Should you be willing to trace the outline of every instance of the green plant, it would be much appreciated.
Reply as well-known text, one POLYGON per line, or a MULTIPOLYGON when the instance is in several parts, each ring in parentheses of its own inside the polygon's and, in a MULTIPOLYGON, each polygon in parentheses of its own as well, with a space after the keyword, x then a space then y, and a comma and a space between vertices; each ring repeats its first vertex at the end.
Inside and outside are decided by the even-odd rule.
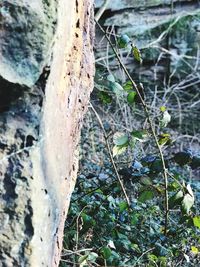
POLYGON ((135 83, 119 56, 118 49, 127 47, 132 50, 134 58, 141 63, 141 53, 136 46, 131 44, 131 39, 127 36, 119 37, 118 42, 119 48, 114 46, 106 32, 100 26, 114 52, 117 60, 127 77, 126 81, 122 84, 111 72, 101 75, 101 83, 97 83, 99 99, 107 106, 114 102, 123 102, 127 104, 133 114, 136 106, 143 108, 144 114, 142 118, 144 120, 143 127, 133 127, 127 131, 118 130, 113 132, 106 128, 99 114, 92 104, 92 110, 96 117, 104 137, 108 155, 110 159, 101 168, 95 164, 89 167, 98 173, 91 177, 87 176, 80 176, 74 193, 66 227, 65 247, 71 250, 64 250, 63 261, 66 261, 69 266, 77 263, 81 266, 176 266, 186 266, 191 263, 197 266, 199 259, 199 247, 200 219, 198 214, 199 202, 194 198, 200 187, 200 183, 189 181, 189 172, 200 167, 200 156, 187 149, 180 152, 170 152, 170 148, 174 143, 173 137, 167 127, 171 117, 166 105, 162 105, 153 113, 145 98, 145 90, 142 84, 135 83), (126 159, 126 154, 132 155, 130 162, 126 159), (124 164, 117 163, 118 159, 123 159, 124 164))

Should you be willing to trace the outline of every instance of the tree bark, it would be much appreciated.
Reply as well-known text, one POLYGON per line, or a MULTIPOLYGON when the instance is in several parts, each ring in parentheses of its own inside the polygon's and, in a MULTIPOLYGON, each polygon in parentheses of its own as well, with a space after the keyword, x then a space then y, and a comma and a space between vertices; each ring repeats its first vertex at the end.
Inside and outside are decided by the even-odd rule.
POLYGON ((93 53, 93 0, 48 0, 44 1, 36 0, 32 1, 8 0, 2 0, 0 6, 0 159, 0 266, 30 266, 34 267, 47 266, 58 266, 62 247, 63 230, 71 195, 76 179, 78 156, 77 147, 82 119, 87 107, 90 92, 93 87, 94 64, 93 53))

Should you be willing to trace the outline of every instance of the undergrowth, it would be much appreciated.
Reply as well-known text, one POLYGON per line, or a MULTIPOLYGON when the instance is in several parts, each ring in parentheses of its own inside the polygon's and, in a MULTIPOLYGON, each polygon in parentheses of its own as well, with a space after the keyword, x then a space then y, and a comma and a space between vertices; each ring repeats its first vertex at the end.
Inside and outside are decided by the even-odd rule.
POLYGON ((199 114, 198 104, 199 98, 199 92, 195 84, 198 78, 198 57, 193 67, 190 63, 191 72, 178 81, 171 76, 166 86, 166 78, 160 90, 156 84, 154 89, 140 78, 133 79, 125 65, 121 51, 125 51, 137 62, 139 67, 142 62, 142 56, 146 51, 139 51, 127 35, 113 37, 113 33, 106 32, 99 26, 103 33, 103 38, 108 42, 110 54, 115 56, 118 73, 110 69, 108 56, 105 60, 105 64, 97 64, 97 68, 95 80, 95 89, 92 96, 90 108, 83 128, 81 148, 80 171, 75 189, 71 199, 71 204, 66 224, 62 261, 61 266, 199 266, 200 258, 200 231, 199 198, 200 184, 199 177, 200 157, 198 152, 199 146, 199 135, 196 124, 192 127, 192 120, 188 121, 189 112, 195 121, 199 114))

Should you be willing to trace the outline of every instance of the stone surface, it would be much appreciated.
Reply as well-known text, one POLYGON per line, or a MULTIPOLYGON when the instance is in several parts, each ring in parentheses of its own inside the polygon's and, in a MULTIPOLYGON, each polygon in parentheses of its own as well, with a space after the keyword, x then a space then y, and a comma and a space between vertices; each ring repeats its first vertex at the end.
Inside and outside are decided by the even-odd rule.
MULTIPOLYGON (((113 11, 115 11, 123 9, 134 8, 145 9, 150 7, 163 6, 170 6, 171 4, 171 0, 116 0, 114 1, 110 1, 107 7, 107 9, 109 9, 113 11)), ((103 5, 104 1, 105 0, 96 0, 95 2, 95 6, 96 8, 100 8, 103 5)), ((190 2, 192 0, 173 0, 174 3, 190 2)))
POLYGON ((44 1, 40 0, 29 1, 29 0, 20 1, 16 0, 2 0, 0 4, 0 76, 1 76, 11 82, 31 86, 37 81, 42 71, 42 70, 49 60, 51 55, 51 46, 52 46, 56 23, 56 15, 57 11, 56 4, 57 0, 48 0, 44 1))
MULTIPOLYGON (((41 27, 40 23, 34 21, 30 22, 32 9, 36 8, 42 17, 46 26, 46 36, 32 36, 32 43, 26 42, 30 49, 31 57, 23 71, 19 73, 16 67, 21 58, 25 57, 26 51, 24 47, 26 39, 24 35, 15 35, 17 42, 23 43, 16 51, 20 54, 20 58, 10 57, 2 63, 7 67, 1 69, 5 75, 1 71, 0 84, 0 228, 0 266, 14 267, 23 267, 58 266, 62 247, 63 229, 71 194, 75 183, 78 159, 77 147, 83 115, 86 111, 90 92, 93 86, 94 63, 93 56, 93 4, 91 0, 71 1, 59 0, 54 10, 57 10, 55 29, 49 26, 50 15, 49 10, 57 2, 53 1, 23 1, 23 10, 30 10, 22 14, 18 12, 19 20, 23 19, 22 29, 26 31, 25 22, 33 23, 34 30, 40 32, 41 27), (37 71, 31 72, 32 61, 40 48, 42 60, 38 65, 37 71), (45 65, 48 55, 51 55, 51 60, 45 65), (46 41, 54 40, 54 44, 46 41), (28 71, 28 77, 24 74, 28 71), (49 40, 47 36, 52 36, 49 40)), ((22 5, 21 1, 10 1, 9 5, 15 4, 22 5)), ((1 10, 9 2, 4 0, 1 4, 1 10)), ((5 44, 10 45, 0 40, 1 51, 5 44)), ((15 15, 10 14, 11 18, 16 21, 15 15)), ((17 29, 11 27, 14 34, 17 29)), ((15 43, 14 35, 11 42, 15 43)))

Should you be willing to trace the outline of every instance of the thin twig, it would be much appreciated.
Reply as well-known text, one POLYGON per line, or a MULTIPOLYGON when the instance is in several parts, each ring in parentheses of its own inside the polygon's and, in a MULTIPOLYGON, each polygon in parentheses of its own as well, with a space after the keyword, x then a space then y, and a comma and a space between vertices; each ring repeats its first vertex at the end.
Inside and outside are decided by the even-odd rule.
POLYGON ((96 116, 97 120, 98 120, 99 124, 102 129, 106 144, 108 150, 109 156, 115 172, 117 178, 119 182, 126 199, 128 205, 130 206, 130 201, 127 194, 122 181, 118 172, 117 169, 116 165, 113 158, 112 153, 108 140, 106 132, 101 119, 99 115, 91 103, 90 102, 90 106, 92 110, 96 116))
POLYGON ((76 236, 76 243, 75 250, 78 251, 78 247, 79 237, 79 219, 82 213, 88 206, 87 204, 84 208, 83 206, 83 209, 82 209, 77 217, 76 222, 76 231, 77 229, 76 236))
POLYGON ((95 20, 98 21, 99 21, 99 20, 103 14, 106 9, 107 6, 110 0, 105 0, 103 4, 99 9, 95 15, 95 20))
POLYGON ((152 133, 154 140, 159 152, 161 161, 162 163, 163 170, 163 174, 165 185, 165 231, 164 229, 165 235, 167 234, 168 222, 169 209, 168 196, 168 179, 166 166, 163 153, 157 137, 153 123, 153 122, 149 113, 149 111, 145 101, 143 98, 137 85, 134 81, 129 73, 129 72, 122 61, 117 52, 109 37, 105 31, 97 21, 96 22, 96 23, 100 29, 104 34, 114 53, 119 63, 122 68, 135 89, 138 96, 142 105, 152 133))

